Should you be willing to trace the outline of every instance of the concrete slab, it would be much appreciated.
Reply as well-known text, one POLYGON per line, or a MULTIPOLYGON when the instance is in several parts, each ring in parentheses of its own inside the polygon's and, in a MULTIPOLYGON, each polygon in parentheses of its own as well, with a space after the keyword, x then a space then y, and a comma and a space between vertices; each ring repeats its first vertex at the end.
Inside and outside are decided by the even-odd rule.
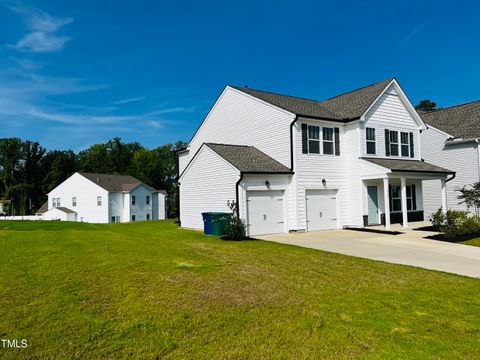
POLYGON ((425 237, 438 234, 432 231, 418 230, 412 228, 399 235, 373 233, 351 230, 337 230, 267 235, 256 237, 264 240, 338 253, 358 257, 398 264, 414 266, 432 270, 442 271, 475 278, 480 278, 480 247, 457 244, 428 239, 425 237))

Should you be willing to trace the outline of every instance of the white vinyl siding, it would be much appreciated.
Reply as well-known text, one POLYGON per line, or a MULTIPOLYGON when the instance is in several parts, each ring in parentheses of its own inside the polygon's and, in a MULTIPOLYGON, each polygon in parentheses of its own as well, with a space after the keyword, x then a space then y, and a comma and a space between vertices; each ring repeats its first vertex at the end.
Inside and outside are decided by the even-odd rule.
POLYGON ((290 125, 294 120, 294 115, 252 97, 238 90, 227 87, 219 98, 190 143, 187 155, 182 154, 180 162, 180 175, 203 143, 209 142, 216 143, 248 145, 254 146, 273 158, 290 168, 290 125))
POLYGON ((186 228, 203 229, 202 212, 230 212, 227 202, 236 200, 236 191, 235 187, 240 175, 236 169, 206 146, 203 146, 180 179, 180 208, 181 226, 186 228))
MULTIPOLYGON (((466 185, 470 185, 480 180, 479 171, 479 162, 478 145, 474 142, 470 142, 454 145, 446 145, 445 142, 449 136, 432 128, 422 131, 421 135, 422 141, 422 157, 428 162, 448 169, 456 172, 455 178, 446 184, 447 196, 447 208, 462 211, 467 211, 465 204, 459 204, 460 200, 457 199, 459 194, 457 189, 466 185)), ((430 216, 434 212, 441 207, 441 185, 440 180, 423 181, 424 192, 425 212, 426 216, 430 216)))
MULTIPOLYGON (((398 155, 390 157, 401 158, 401 137, 400 132, 413 133, 414 155, 413 160, 421 160, 419 143, 420 139, 419 126, 415 121, 400 98, 395 90, 391 87, 383 94, 367 113, 365 117, 365 123, 361 126, 362 138, 366 139, 366 128, 375 128, 376 142, 376 156, 381 157, 386 157, 385 140, 385 129, 398 132, 398 155)), ((368 154, 364 140, 361 147, 362 156, 371 156, 374 154, 368 154)))

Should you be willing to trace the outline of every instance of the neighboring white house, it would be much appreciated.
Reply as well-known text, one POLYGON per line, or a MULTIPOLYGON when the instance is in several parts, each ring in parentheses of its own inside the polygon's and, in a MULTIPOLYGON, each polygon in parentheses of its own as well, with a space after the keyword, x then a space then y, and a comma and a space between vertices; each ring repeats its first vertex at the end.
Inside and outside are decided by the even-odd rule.
POLYGON ((444 183, 452 171, 422 161, 420 131, 427 128, 396 80, 392 78, 324 101, 318 101, 232 86, 226 87, 185 149, 178 152, 179 161, 180 215, 181 227, 201 229, 203 225, 201 212, 228 211, 227 201, 237 201, 240 218, 246 223, 248 235, 294 231, 307 231, 340 228, 347 226, 359 227, 382 223, 389 229, 391 222, 400 222, 405 226, 411 221, 424 219, 422 181, 428 179, 439 179, 444 183))
MULTIPOLYGON (((429 162, 456 171, 456 177, 447 183, 447 208, 456 210, 467 211, 466 204, 460 204, 458 188, 480 181, 480 100, 470 103, 458 105, 429 112, 422 112, 421 116, 429 128, 422 132, 421 137, 423 145, 422 157, 429 162)), ((428 216, 442 206, 442 200, 439 191, 441 185, 438 181, 427 181, 423 183, 425 198, 424 206, 426 215, 428 216)))
POLYGON ((48 194, 48 201, 36 212, 45 220, 53 220, 76 221, 96 223, 123 222, 164 219, 166 218, 166 192, 162 190, 155 190, 132 176, 122 175, 114 175, 76 172, 48 194))

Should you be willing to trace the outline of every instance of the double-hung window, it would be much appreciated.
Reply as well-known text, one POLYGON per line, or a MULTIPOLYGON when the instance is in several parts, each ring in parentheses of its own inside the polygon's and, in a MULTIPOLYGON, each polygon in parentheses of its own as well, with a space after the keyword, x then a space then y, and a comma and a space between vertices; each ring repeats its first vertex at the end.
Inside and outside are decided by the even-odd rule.
POLYGON ((376 138, 375 129, 373 128, 366 128, 366 150, 367 154, 376 154, 376 138))
POLYGON ((390 136, 390 155, 393 156, 398 156, 399 154, 399 145, 398 132, 396 131, 391 131, 389 132, 390 136))
POLYGON ((319 154, 320 152, 320 127, 311 125, 309 125, 308 128, 308 152, 311 153, 319 154))
POLYGON ((97 206, 102 206, 102 196, 97 196, 97 206))
POLYGON ((332 128, 327 127, 323 127, 322 131, 323 133, 323 154, 327 154, 332 155, 334 154, 334 129, 332 128))
POLYGON ((57 199, 56 198, 52 198, 52 206, 53 208, 57 207, 57 202, 56 201, 57 199))
POLYGON ((146 205, 149 205, 150 203, 150 197, 148 194, 146 197, 146 205))
POLYGON ((400 136, 401 144, 401 156, 404 157, 409 157, 410 155, 410 137, 408 132, 401 132, 400 136))
POLYGON ((131 201, 132 205, 135 205, 136 203, 136 196, 132 196, 131 201))
POLYGON ((75 207, 77 206, 77 198, 76 197, 72 197, 72 206, 75 207))
MULTIPOLYGON (((398 212, 402 211, 401 190, 401 185, 391 185, 391 212, 398 212)), ((407 211, 416 210, 415 190, 415 185, 406 185, 406 191, 407 211)))

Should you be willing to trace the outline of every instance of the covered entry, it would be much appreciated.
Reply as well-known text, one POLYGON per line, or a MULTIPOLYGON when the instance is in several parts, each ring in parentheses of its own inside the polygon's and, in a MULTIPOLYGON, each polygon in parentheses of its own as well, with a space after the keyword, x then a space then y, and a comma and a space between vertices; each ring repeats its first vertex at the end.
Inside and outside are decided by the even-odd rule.
POLYGON ((337 190, 315 190, 306 190, 306 202, 307 224, 307 231, 335 229, 337 228, 337 190))
POLYGON ((254 235, 278 233, 285 231, 285 216, 284 191, 280 190, 267 190, 265 191, 247 191, 247 222, 248 232, 250 236, 254 235))

